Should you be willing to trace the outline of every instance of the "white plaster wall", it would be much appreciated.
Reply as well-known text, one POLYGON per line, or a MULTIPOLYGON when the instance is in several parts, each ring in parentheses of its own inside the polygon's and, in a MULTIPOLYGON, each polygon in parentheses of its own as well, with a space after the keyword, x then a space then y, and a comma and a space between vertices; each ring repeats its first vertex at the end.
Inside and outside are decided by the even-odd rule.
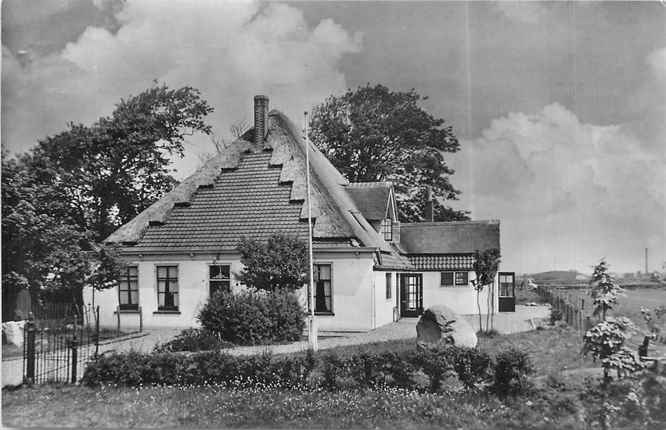
MULTIPOLYGON (((373 329, 373 317, 374 299, 372 294, 374 277, 372 253, 361 253, 357 256, 350 256, 350 254, 322 253, 315 253, 315 263, 332 265, 332 289, 333 301, 332 306, 334 315, 316 315, 318 329, 325 331, 361 331, 373 329)), ((304 287, 300 292, 303 298, 307 292, 304 287)), ((308 303, 304 298, 302 303, 308 303)))
POLYGON ((397 275, 393 272, 378 272, 374 272, 375 307, 374 316, 374 328, 393 322, 393 310, 396 305, 398 299, 397 280, 397 275), (391 299, 386 299, 386 274, 391 276, 392 284, 391 299))
MULTIPOLYGON (((424 309, 436 305, 444 305, 450 308, 457 313, 462 315, 467 314, 477 314, 476 292, 470 282, 467 286, 447 287, 440 287, 440 272, 423 272, 423 303, 424 309)), ((488 307, 487 302, 490 291, 490 286, 486 286, 480 295, 481 313, 484 314, 488 313, 488 307)), ((497 276, 495 279, 495 311, 498 312, 497 283, 497 276)), ((476 279, 474 272, 469 272, 468 277, 469 281, 476 279)))
MULTIPOLYGON (((193 259, 183 260, 166 260, 132 261, 128 264, 138 265, 139 304, 142 310, 143 324, 144 328, 179 327, 191 327, 199 325, 196 316, 209 297, 208 274, 208 265, 213 264, 231 264, 231 283, 233 288, 238 288, 238 283, 233 274, 240 272, 241 266, 238 258, 227 260, 197 260, 193 259), (158 312, 157 293, 156 267, 163 265, 178 265, 179 295, 179 314, 158 312)), ((118 304, 118 291, 116 287, 108 290, 95 292, 95 304, 100 306, 100 325, 104 327, 117 327, 118 317, 116 311, 118 304)), ((139 317, 137 313, 122 311, 120 315, 121 330, 139 328, 139 317)), ((84 294, 84 303, 92 303, 92 295, 89 289, 84 294)))
MULTIPOLYGON (((238 291, 241 287, 235 275, 241 271, 242 267, 238 256, 222 260, 188 258, 133 261, 127 262, 138 266, 139 301, 142 311, 144 328, 156 328, 167 327, 186 328, 200 325, 195 317, 207 300, 209 294, 208 279, 208 265, 213 264, 231 264, 231 288, 238 291), (157 292, 156 269, 157 265, 179 265, 179 314, 157 313, 157 292)), ((333 315, 317 315, 318 327, 323 330, 360 331, 374 328, 373 314, 376 304, 372 295, 374 278, 372 254, 359 252, 359 255, 331 253, 327 254, 317 253, 315 257, 315 263, 328 263, 332 265, 333 315)), ((117 287, 102 291, 95 291, 94 303, 100 306, 100 326, 116 328, 118 320, 116 311, 118 304, 118 292, 117 287)), ((120 312, 121 331, 139 328, 139 317, 138 313, 120 312)), ((84 303, 92 303, 92 292, 87 288, 84 292, 84 303)), ((304 287, 300 292, 304 309, 306 309, 306 291, 304 287)), ((379 309, 382 321, 386 320, 386 305, 379 309)), ((383 277, 378 297, 384 297, 383 277)))

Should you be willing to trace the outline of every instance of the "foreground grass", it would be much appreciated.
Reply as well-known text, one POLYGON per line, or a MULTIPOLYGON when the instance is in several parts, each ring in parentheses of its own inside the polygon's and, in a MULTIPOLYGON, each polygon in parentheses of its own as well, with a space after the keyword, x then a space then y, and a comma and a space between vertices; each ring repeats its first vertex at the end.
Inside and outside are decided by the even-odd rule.
POLYGON ((100 388, 42 386, 34 388, 25 388, 2 394, 3 425, 14 427, 34 426, 39 427, 67 426, 72 427, 198 427, 347 428, 398 428, 403 429, 446 428, 550 428, 556 421, 559 428, 578 427, 567 406, 554 408, 534 397, 527 407, 525 398, 504 404, 492 396, 474 394, 431 394, 391 389, 371 391, 342 391, 338 392, 308 391, 281 391, 270 389, 227 390, 216 387, 149 387, 137 389, 123 388, 100 388))

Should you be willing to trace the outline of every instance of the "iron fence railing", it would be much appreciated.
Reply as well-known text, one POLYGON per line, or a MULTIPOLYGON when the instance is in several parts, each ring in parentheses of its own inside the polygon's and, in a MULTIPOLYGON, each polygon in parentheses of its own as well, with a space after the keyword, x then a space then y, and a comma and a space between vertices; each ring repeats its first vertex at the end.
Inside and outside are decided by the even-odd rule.
POLYGON ((51 320, 36 320, 32 315, 27 322, 24 331, 23 354, 23 380, 27 383, 44 383, 49 382, 76 383, 81 377, 85 364, 99 354, 99 306, 93 310, 92 308, 85 310, 81 309, 73 315, 71 323, 67 321, 62 324, 53 325, 51 320))

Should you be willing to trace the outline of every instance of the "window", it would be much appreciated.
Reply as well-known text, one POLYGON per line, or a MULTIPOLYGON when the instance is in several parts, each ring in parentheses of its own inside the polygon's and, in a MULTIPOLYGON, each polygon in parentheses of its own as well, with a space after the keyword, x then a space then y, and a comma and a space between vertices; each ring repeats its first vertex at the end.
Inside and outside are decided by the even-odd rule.
POLYGON ((503 275, 499 275, 499 297, 513 297, 514 295, 513 286, 514 288, 514 280, 512 274, 507 275, 501 274, 503 275))
POLYGON ((133 310, 138 309, 138 266, 128 266, 123 272, 119 281, 119 308, 125 310, 133 310))
POLYGON ((158 301, 158 310, 178 310, 179 301, 178 294, 178 266, 157 266, 158 301))
POLYGON ((231 284, 230 281, 230 265, 209 265, 209 293, 211 297, 215 292, 220 291, 230 291, 231 284))
POLYGON ((381 231, 383 235, 384 240, 389 242, 392 241, 392 220, 388 218, 382 221, 381 227, 381 231))
POLYGON ((458 286, 463 286, 468 284, 468 272, 455 272, 455 285, 458 286))
POLYGON ((331 264, 315 264, 314 267, 315 302, 315 312, 320 313, 332 313, 331 280, 331 264))
POLYGON ((386 276, 386 299, 391 299, 392 295, 392 274, 390 273, 388 273, 384 276, 386 276))
POLYGON ((468 272, 464 271, 458 272, 441 272, 441 281, 440 286, 445 287, 460 286, 464 286, 468 285, 468 272))

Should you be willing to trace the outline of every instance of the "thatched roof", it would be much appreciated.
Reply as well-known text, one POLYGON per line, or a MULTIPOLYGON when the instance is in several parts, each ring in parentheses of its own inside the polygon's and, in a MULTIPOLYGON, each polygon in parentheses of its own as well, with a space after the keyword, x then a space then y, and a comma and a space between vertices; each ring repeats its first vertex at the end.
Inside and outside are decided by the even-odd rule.
POLYGON ((477 250, 481 251, 494 248, 500 249, 500 224, 498 220, 487 220, 483 221, 439 222, 401 223, 400 240, 401 247, 409 254, 471 254, 477 250))

